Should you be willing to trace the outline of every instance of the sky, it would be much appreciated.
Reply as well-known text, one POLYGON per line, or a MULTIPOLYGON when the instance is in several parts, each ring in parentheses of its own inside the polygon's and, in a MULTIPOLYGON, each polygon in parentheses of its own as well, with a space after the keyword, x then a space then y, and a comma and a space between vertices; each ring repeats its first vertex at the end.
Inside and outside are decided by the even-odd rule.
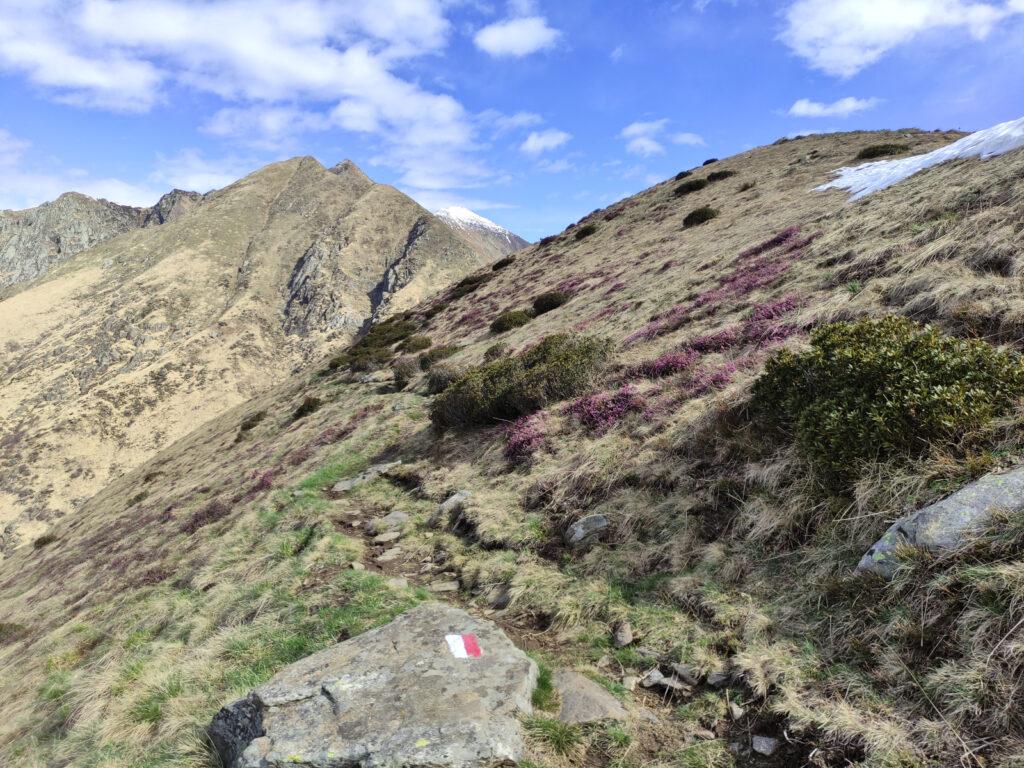
POLYGON ((127 204, 148 205, 173 187, 204 191, 221 187, 266 164, 297 155, 313 155, 328 167, 349 157, 376 181, 395 185, 430 209, 463 204, 531 240, 559 231, 573 220, 702 162, 803 133, 885 128, 980 129, 1024 115, 1024 0, 789 0, 781 2, 750 0, 362 0, 0 0, 0 208, 25 208, 73 190, 127 204))

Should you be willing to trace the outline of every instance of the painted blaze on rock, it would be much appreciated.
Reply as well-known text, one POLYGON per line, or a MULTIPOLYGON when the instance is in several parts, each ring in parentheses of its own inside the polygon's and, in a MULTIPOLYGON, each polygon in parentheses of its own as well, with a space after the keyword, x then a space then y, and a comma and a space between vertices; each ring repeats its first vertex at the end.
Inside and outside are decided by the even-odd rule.
POLYGON ((994 512, 1001 510, 1016 512, 1024 510, 1024 465, 1003 473, 991 473, 968 485, 941 501, 934 503, 896 521, 862 558, 857 567, 858 571, 876 573, 888 579, 895 573, 897 562, 895 551, 902 546, 916 546, 931 550, 954 550, 965 544, 969 536, 990 521, 994 512))
POLYGON ((442 604, 428 603, 411 610, 387 625, 331 647, 288 666, 245 698, 221 710, 208 730, 226 768, 282 768, 298 764, 309 768, 446 766, 472 768, 514 766, 523 756, 522 734, 517 714, 529 714, 537 675, 536 665, 493 624, 442 604), (454 652, 452 637, 460 638, 465 653, 454 652))

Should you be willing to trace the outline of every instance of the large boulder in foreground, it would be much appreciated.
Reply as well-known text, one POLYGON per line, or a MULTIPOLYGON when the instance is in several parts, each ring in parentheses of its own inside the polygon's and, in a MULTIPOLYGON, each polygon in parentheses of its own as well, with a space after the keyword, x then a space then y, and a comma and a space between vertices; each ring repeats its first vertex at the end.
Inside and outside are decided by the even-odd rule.
POLYGON ((1001 510, 1016 512, 1024 510, 1024 465, 1006 472, 989 474, 966 486, 950 496, 896 521, 862 558, 857 567, 857 571, 877 573, 887 579, 893 576, 897 563, 895 552, 900 546, 914 546, 932 550, 955 550, 968 541, 970 536, 990 521, 994 512, 1001 510))
POLYGON ((220 710, 208 730, 226 768, 274 768, 299 765, 309 768, 495 767, 515 765, 524 755, 518 713, 530 714, 538 667, 492 623, 440 603, 426 603, 407 612, 389 624, 326 649, 290 665, 244 699, 220 710))

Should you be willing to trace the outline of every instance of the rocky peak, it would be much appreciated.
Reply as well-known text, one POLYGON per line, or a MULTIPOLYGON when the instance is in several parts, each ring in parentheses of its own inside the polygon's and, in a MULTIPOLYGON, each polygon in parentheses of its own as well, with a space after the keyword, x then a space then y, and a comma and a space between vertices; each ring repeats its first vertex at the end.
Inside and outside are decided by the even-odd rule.
POLYGON ((175 189, 161 197, 159 201, 151 209, 145 209, 142 226, 153 226, 176 220, 189 211, 204 198, 200 193, 175 189))

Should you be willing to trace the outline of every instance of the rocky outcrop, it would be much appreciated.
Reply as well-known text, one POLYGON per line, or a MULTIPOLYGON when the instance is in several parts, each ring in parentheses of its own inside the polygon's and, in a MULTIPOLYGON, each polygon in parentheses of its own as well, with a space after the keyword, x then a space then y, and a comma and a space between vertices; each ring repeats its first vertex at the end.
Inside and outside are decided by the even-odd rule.
POLYGON ((411 610, 387 625, 321 651, 287 667, 247 697, 219 711, 208 732, 226 768, 282 768, 301 764, 307 768, 374 767, 488 768, 515 765, 523 756, 523 738, 518 716, 531 713, 531 699, 538 668, 496 625, 439 603, 428 603, 411 610))
POLYGON ((932 550, 954 550, 963 545, 970 535, 988 522, 994 512, 1000 510, 1019 512, 1024 509, 1024 465, 1007 472, 989 474, 970 484, 943 500, 928 506, 896 521, 862 558, 857 567, 858 571, 875 573, 887 579, 893 576, 897 565, 896 550, 901 547, 911 546, 932 550))
POLYGON ((153 226, 175 221, 190 211, 203 200, 203 195, 196 192, 175 189, 160 198, 156 205, 148 209, 144 209, 145 212, 142 217, 142 226, 153 226))

